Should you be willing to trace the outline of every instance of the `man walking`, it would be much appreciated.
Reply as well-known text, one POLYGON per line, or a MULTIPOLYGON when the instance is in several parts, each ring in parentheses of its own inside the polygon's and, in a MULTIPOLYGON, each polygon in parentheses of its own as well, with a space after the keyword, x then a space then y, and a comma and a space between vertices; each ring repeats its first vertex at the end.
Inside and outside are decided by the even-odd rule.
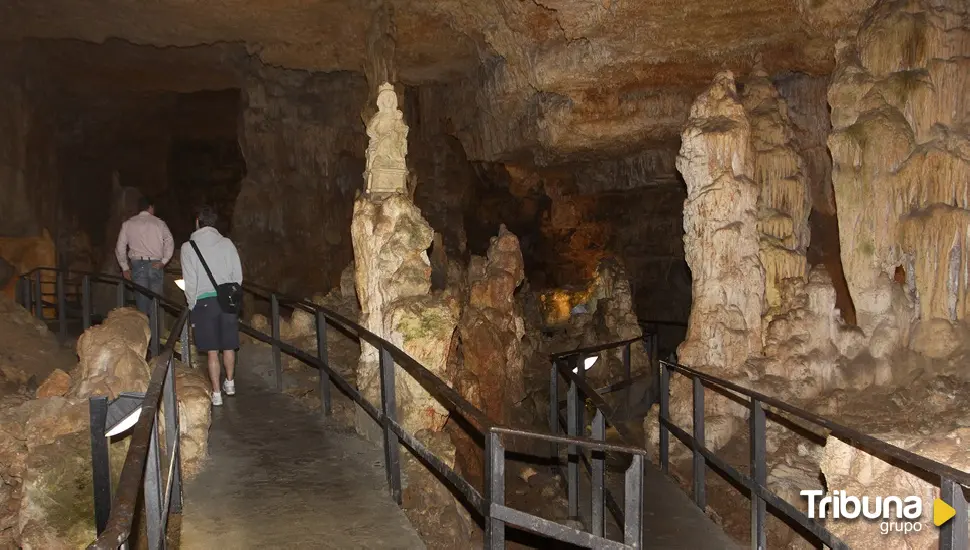
MULTIPOLYGON (((116 257, 125 278, 160 295, 163 293, 164 267, 170 260, 174 252, 174 243, 172 235, 166 223, 154 215, 154 205, 151 199, 144 197, 139 200, 139 213, 123 223, 116 243, 116 257)), ((136 307, 151 318, 151 297, 135 292, 136 307)))
POLYGON ((183 272, 184 290, 191 313, 191 318, 197 349, 207 352, 209 373, 212 390, 211 399, 214 406, 223 405, 221 390, 230 396, 235 394, 234 374, 235 362, 235 353, 239 346, 238 314, 226 312, 218 301, 217 286, 229 283, 242 284, 242 270, 237 250, 231 240, 225 237, 214 227, 217 221, 217 214, 210 207, 202 207, 196 219, 196 230, 191 234, 189 242, 184 243, 181 248, 181 264, 183 272), (220 391, 220 350, 225 365, 226 377, 220 391))

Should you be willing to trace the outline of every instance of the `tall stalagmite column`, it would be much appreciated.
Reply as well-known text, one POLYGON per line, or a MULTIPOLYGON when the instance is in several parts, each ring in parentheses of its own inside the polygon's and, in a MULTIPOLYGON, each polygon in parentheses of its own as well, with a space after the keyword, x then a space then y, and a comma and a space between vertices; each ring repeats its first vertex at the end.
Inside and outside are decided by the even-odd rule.
POLYGON ((708 371, 717 376, 728 376, 737 372, 748 358, 761 350, 761 320, 765 283, 764 274, 759 258, 759 240, 757 212, 759 190, 754 178, 754 158, 749 141, 751 129, 743 107, 737 95, 733 74, 727 70, 716 76, 713 83, 692 106, 687 126, 682 135, 682 146, 676 165, 686 181, 688 196, 684 206, 685 257, 693 276, 693 302, 686 339, 677 350, 680 362, 708 371))

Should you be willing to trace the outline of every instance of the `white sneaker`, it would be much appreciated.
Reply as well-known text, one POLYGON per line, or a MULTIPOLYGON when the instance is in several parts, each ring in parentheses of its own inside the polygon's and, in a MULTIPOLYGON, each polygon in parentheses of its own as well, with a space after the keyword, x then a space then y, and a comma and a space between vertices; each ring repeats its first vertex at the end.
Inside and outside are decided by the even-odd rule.
POLYGON ((220 392, 213 392, 211 393, 211 397, 212 405, 215 406, 220 406, 223 404, 222 395, 220 392))
POLYGON ((235 385, 234 380, 227 379, 223 381, 222 388, 226 395, 231 396, 235 395, 236 391, 235 390, 235 385))

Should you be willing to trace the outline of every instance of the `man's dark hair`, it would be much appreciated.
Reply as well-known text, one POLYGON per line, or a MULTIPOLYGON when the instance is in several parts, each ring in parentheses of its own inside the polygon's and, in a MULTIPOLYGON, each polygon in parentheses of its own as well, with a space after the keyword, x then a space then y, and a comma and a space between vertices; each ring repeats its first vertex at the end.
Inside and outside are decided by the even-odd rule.
POLYGON ((138 204, 139 212, 148 210, 149 208, 154 206, 154 201, 150 198, 146 196, 143 196, 139 199, 138 204))
POLYGON ((218 220, 218 215, 214 209, 208 206, 204 206, 199 209, 197 217, 198 219, 200 228, 207 227, 215 227, 215 225, 218 220))

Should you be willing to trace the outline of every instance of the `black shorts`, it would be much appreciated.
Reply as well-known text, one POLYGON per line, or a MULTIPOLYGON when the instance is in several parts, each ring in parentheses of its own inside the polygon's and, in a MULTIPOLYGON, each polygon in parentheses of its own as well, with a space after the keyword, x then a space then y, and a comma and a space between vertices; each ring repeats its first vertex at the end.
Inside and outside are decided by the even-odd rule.
POLYGON ((240 346, 238 315, 224 312, 221 308, 216 297, 211 297, 198 300, 191 313, 191 321, 194 333, 196 347, 200 351, 214 351, 237 350, 240 346))

